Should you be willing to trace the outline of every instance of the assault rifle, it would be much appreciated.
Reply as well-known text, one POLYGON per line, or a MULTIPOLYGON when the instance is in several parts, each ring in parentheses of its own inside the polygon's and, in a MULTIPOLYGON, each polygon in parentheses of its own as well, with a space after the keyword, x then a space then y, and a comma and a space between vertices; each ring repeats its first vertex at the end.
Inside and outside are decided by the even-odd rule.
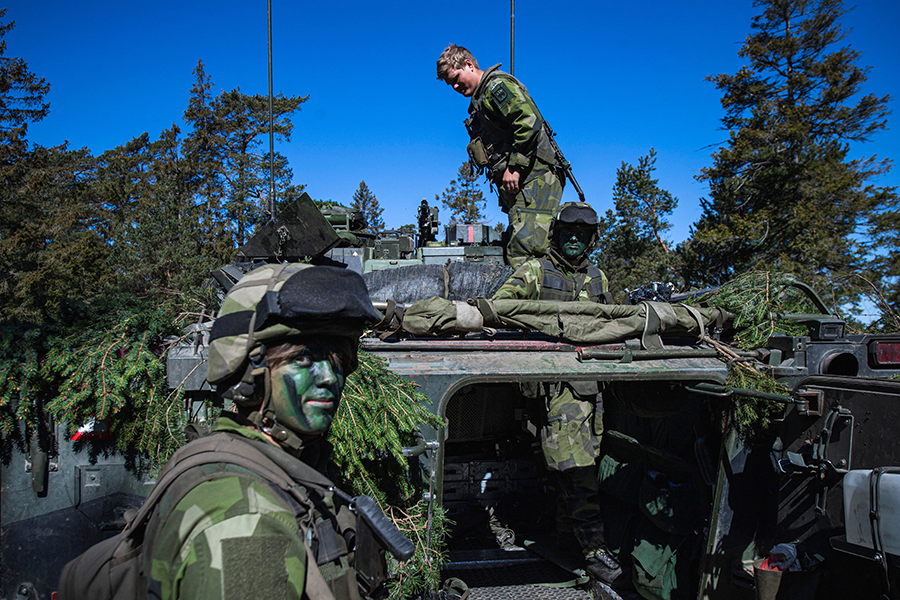
POLYGON ((554 152, 558 166, 565 174, 571 182, 577 193, 581 202, 586 202, 584 194, 575 178, 571 168, 571 164, 567 161, 555 140, 555 134, 548 122, 544 119, 543 125, 551 146, 554 152))
POLYGON ((374 499, 368 496, 351 497, 334 486, 329 489, 348 504, 351 510, 357 517, 356 544, 356 560, 357 580, 365 595, 371 596, 387 579, 386 564, 383 551, 389 551, 398 561, 405 561, 415 554, 415 546, 383 512, 374 499))

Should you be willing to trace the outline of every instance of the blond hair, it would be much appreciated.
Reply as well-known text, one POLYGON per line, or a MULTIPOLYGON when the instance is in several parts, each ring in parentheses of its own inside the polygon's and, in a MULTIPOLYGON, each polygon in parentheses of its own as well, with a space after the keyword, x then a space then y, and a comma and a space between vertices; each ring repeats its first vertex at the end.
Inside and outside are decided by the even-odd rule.
POLYGON ((477 70, 478 66, 477 61, 469 50, 464 47, 450 43, 443 51, 437 61, 437 79, 442 80, 446 80, 448 73, 450 69, 460 69, 465 65, 465 61, 470 60, 477 70))

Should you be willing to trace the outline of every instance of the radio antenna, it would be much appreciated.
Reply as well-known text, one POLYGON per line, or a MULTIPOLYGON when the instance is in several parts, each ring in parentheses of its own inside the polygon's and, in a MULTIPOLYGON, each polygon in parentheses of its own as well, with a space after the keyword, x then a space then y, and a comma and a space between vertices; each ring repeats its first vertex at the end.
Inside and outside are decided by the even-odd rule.
POLYGON ((270 221, 274 221, 276 216, 275 211, 274 158, 274 130, 273 107, 273 84, 272 61, 272 15, 271 0, 267 0, 268 12, 268 85, 269 150, 270 150, 268 209, 270 216, 270 221))

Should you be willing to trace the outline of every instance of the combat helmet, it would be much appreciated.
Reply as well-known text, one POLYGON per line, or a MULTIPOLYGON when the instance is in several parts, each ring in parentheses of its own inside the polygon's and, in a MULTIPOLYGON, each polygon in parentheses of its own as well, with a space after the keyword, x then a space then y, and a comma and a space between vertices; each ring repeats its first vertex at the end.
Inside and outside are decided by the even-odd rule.
MULTIPOLYGON (((381 319, 371 302, 365 283, 359 274, 344 268, 294 263, 265 265, 249 272, 228 291, 210 333, 208 369, 207 380, 217 386, 220 395, 242 408, 254 407, 263 397, 262 406, 248 417, 256 426, 262 427, 269 408, 271 393, 266 349, 296 336, 322 335, 352 340, 354 345, 365 329, 381 319), (266 384, 262 396, 257 387, 262 381, 266 384)), ((292 447, 297 440, 288 430, 269 432, 281 442, 292 447)), ((355 360, 343 369, 347 376, 356 367, 355 360)))
POLYGON ((593 208, 588 204, 584 202, 569 202, 562 204, 556 216, 551 225, 551 240, 555 240, 556 233, 564 227, 576 227, 582 229, 592 230, 593 234, 591 241, 587 246, 585 253, 589 253, 594 249, 599 237, 599 223, 597 214, 593 208))

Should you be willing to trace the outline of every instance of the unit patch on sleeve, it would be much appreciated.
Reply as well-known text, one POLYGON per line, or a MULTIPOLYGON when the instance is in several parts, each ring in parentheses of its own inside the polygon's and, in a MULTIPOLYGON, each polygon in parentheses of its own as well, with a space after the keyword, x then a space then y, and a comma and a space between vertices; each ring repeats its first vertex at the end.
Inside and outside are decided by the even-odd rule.
POLYGON ((490 87, 490 92, 491 98, 498 109, 503 109, 512 97, 512 93, 505 81, 501 80, 493 83, 490 87))

